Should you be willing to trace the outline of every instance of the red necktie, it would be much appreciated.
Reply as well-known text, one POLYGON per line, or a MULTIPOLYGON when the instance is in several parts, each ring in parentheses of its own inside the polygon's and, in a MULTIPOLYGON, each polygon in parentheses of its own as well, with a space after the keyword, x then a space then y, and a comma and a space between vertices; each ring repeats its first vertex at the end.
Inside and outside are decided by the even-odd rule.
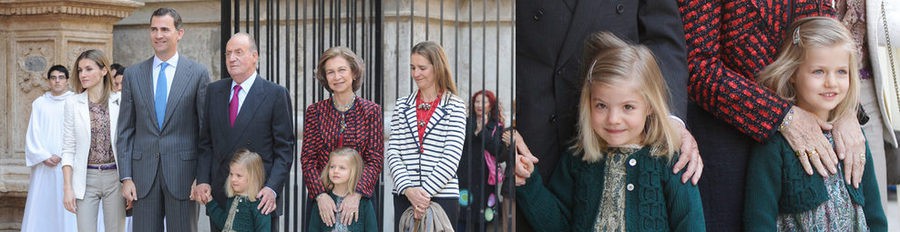
POLYGON ((235 121, 238 114, 239 106, 239 93, 242 89, 240 85, 235 85, 233 88, 233 94, 232 99, 229 105, 229 112, 230 126, 233 127, 235 121))

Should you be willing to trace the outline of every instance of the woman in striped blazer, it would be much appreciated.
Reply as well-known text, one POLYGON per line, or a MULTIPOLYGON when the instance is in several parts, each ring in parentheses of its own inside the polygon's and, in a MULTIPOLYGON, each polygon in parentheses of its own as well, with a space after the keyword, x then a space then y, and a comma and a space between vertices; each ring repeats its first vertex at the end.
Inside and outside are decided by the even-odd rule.
POLYGON ((466 118, 465 102, 457 96, 456 87, 449 70, 447 59, 442 47, 435 42, 427 41, 415 45, 412 49, 410 60, 411 75, 419 90, 397 100, 393 111, 391 123, 391 134, 386 155, 388 167, 394 183, 394 187, 395 225, 399 228, 399 220, 403 212, 409 207, 413 207, 417 219, 422 217, 425 211, 432 202, 438 203, 447 214, 450 222, 457 222, 459 207, 459 189, 456 174, 465 138, 466 118))

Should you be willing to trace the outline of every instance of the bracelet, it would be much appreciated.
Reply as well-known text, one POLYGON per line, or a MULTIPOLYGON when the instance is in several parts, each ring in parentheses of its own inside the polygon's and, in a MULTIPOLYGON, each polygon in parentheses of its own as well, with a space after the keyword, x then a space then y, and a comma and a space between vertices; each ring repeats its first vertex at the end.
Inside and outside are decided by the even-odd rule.
POLYGON ((785 130, 787 126, 789 126, 792 120, 793 120, 794 110, 792 107, 787 114, 779 127, 779 131, 783 131, 785 130))

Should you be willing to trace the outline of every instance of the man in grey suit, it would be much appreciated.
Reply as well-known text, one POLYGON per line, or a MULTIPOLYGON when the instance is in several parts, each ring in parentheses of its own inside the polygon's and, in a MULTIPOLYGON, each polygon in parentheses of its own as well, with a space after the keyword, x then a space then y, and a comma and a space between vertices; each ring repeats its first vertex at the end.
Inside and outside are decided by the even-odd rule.
POLYGON ((181 17, 174 9, 161 8, 154 11, 150 19, 150 40, 155 53, 152 58, 127 68, 125 75, 129 77, 123 81, 122 100, 118 123, 119 135, 117 143, 119 165, 118 170, 123 183, 122 194, 128 202, 134 202, 134 231, 163 231, 165 227, 170 231, 197 231, 198 205, 189 199, 192 183, 195 179, 201 138, 200 131, 206 87, 209 82, 209 72, 205 67, 178 54, 177 46, 184 33, 181 17))
MULTIPOLYGON (((210 84, 207 88, 206 108, 201 132, 203 136, 201 147, 204 152, 201 156, 197 176, 197 186, 194 191, 194 197, 208 203, 210 195, 220 205, 224 205, 227 197, 224 190, 229 171, 229 164, 235 151, 243 147, 262 156, 266 175, 264 186, 257 196, 259 200, 258 209, 264 214, 276 213, 272 217, 272 231, 278 231, 278 216, 283 212, 283 202, 280 193, 288 177, 295 150, 294 118, 287 89, 263 78, 257 73, 258 51, 255 41, 248 33, 236 33, 226 45, 227 70, 232 79, 223 79, 210 84)), ((222 229, 212 225, 214 232, 222 229)))

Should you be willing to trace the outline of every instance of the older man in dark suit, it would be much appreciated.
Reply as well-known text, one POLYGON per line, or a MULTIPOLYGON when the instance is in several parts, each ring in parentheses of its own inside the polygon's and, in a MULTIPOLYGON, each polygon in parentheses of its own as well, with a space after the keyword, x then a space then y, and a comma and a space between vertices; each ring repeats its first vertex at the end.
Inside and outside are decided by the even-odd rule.
MULTIPOLYGON (((236 149, 245 148, 262 156, 266 177, 263 189, 259 193, 260 202, 258 207, 263 214, 276 213, 273 217, 272 230, 278 231, 278 216, 282 212, 280 192, 287 179, 294 156, 295 139, 292 110, 287 89, 259 76, 257 72, 258 50, 254 39, 247 33, 236 33, 228 42, 226 46, 227 71, 233 78, 220 80, 210 84, 207 89, 207 105, 201 133, 208 139, 201 142, 204 153, 200 158, 197 186, 194 191, 194 196, 206 202, 209 195, 221 205, 225 205, 226 195, 224 189, 229 172, 229 163, 236 149)), ((222 229, 212 226, 213 230, 222 229)))
POLYGON ((198 205, 189 199, 192 183, 195 179, 200 138, 199 131, 206 85, 210 82, 207 68, 178 54, 177 45, 184 33, 181 17, 174 9, 161 8, 153 12, 150 21, 150 38, 155 54, 152 58, 127 68, 123 84, 118 124, 118 136, 117 144, 119 165, 118 170, 123 183, 122 193, 126 200, 134 203, 134 231, 161 231, 165 228, 171 231, 197 231, 198 205), (163 228, 164 217, 166 224, 163 228))

